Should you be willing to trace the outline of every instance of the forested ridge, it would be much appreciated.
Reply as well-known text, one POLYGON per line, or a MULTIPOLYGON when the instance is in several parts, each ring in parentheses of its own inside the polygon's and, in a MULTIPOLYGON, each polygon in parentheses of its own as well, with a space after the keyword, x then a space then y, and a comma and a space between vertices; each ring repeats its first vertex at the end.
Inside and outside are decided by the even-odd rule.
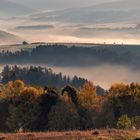
POLYGON ((140 50, 138 46, 116 45, 108 46, 104 45, 91 47, 78 47, 74 46, 70 47, 63 45, 41 45, 29 51, 25 50, 23 50, 14 52, 6 51, 1 51, 0 54, 0 64, 44 64, 56 66, 77 66, 75 67, 82 66, 95 66, 103 64, 112 64, 128 66, 139 68, 140 64, 139 59, 140 59, 140 55, 139 54, 140 50))
POLYGON ((46 68, 39 66, 18 66, 16 65, 12 66, 8 66, 8 65, 4 67, 1 74, 2 78, 1 82, 4 84, 11 80, 21 80, 23 81, 27 84, 35 85, 40 86, 45 86, 47 84, 49 86, 56 87, 60 88, 67 84, 70 84, 75 87, 80 87, 88 80, 86 79, 75 76, 71 78, 69 76, 63 75, 60 71, 58 74, 54 73, 52 69, 48 68, 46 68))

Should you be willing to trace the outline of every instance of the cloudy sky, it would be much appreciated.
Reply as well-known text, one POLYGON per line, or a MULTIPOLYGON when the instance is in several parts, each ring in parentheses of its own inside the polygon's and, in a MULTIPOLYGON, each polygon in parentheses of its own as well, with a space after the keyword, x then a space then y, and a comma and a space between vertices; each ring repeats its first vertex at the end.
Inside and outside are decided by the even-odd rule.
POLYGON ((23 5, 24 5, 37 9, 37 8, 42 9, 52 9, 65 8, 80 7, 88 6, 97 4, 102 3, 108 2, 110 1, 114 1, 112 0, 22 0, 24 1, 18 0, 9 0, 11 1, 19 3, 23 5))
POLYGON ((10 40, 10 36, 13 34, 14 42, 16 37, 18 41, 22 39, 27 40, 31 42, 39 41, 56 42, 77 42, 108 43, 123 43, 140 44, 140 0, 22 0, 0 0, 0 36, 1 40, 6 42, 6 37, 8 36, 7 40, 10 40), (5 32, 11 33, 9 34, 5 34, 5 32))

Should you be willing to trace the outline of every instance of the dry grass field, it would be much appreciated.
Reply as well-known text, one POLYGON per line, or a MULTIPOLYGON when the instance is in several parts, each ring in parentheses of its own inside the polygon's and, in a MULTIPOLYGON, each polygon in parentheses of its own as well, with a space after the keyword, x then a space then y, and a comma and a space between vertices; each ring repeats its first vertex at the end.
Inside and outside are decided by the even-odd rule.
POLYGON ((60 132, 48 132, 44 133, 40 132, 36 133, 25 133, 7 134, 0 134, 0 140, 140 140, 140 130, 121 130, 110 129, 106 130, 101 130, 83 131, 78 131, 60 132))

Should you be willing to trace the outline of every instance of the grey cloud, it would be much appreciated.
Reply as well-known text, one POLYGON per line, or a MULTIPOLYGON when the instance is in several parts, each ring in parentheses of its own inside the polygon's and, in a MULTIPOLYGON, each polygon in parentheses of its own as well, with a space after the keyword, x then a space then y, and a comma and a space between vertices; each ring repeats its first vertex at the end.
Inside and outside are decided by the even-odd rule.
POLYGON ((53 25, 28 25, 26 26, 18 26, 13 30, 43 30, 55 28, 54 27, 53 25))

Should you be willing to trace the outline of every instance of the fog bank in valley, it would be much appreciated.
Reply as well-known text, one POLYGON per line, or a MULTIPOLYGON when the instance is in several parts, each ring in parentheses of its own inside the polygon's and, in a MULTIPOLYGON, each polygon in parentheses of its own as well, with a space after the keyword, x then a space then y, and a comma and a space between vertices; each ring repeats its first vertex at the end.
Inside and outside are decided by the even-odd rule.
POLYGON ((122 82, 127 83, 136 82, 140 82, 140 78, 139 80, 140 74, 138 70, 135 70, 129 67, 130 68, 126 67, 117 65, 113 65, 105 64, 97 67, 88 67, 84 68, 82 67, 78 68, 74 67, 75 68, 69 67, 52 67, 52 69, 56 72, 62 72, 62 73, 70 76, 71 77, 75 75, 86 78, 91 81, 96 85, 100 85, 104 88, 106 89, 108 88, 114 83, 122 82))
MULTIPOLYGON (((127 83, 136 82, 140 82, 140 78, 139 80, 140 74, 138 70, 135 70, 129 67, 130 68, 126 67, 117 65, 104 64, 96 67, 57 67, 42 65, 41 66, 45 67, 50 68, 55 72, 57 73, 62 72, 62 74, 72 77, 76 75, 79 77, 82 77, 87 79, 91 81, 96 85, 99 85, 106 89, 107 89, 114 83, 122 82, 127 83)), ((3 68, 3 67, 1 64, 0 69, 1 72, 3 68)), ((21 67, 26 65, 20 65, 21 67)), ((31 65, 27 65, 25 66, 29 66, 31 65)))

